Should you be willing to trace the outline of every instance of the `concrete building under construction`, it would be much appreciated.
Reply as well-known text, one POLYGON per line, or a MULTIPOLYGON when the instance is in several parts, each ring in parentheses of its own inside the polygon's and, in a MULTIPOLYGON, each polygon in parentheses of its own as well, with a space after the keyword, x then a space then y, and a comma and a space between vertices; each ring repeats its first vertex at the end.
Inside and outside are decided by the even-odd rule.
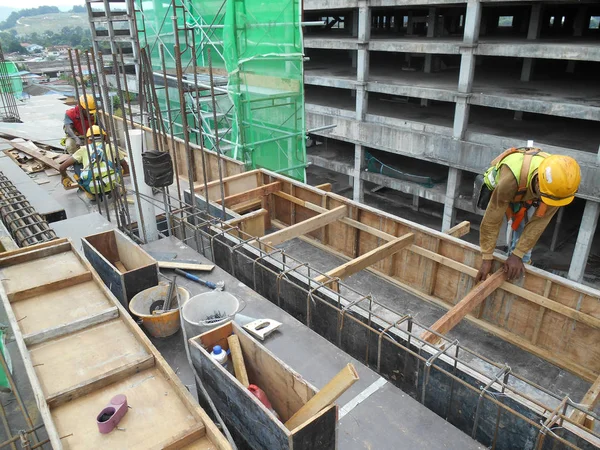
POLYGON ((598 7, 591 2, 371 1, 192 0, 152 1, 86 0, 94 47, 68 52, 73 74, 96 73, 89 81, 75 76, 75 99, 43 95, 19 106, 20 123, 0 122, 0 320, 0 397, 0 448, 122 448, 298 450, 375 449, 594 449, 600 447, 600 291, 581 282, 596 228, 599 197, 597 80, 593 76, 600 58, 598 7), (494 252, 490 277, 476 283, 483 251, 467 238, 480 219, 471 206, 472 179, 503 149, 528 142, 576 157, 584 175, 576 204, 558 217, 549 241, 561 241, 575 223, 576 246, 565 277, 528 264, 522 277, 511 280, 504 270, 506 255, 494 252), (95 190, 70 173, 72 159, 60 148, 65 112, 72 106, 91 121, 89 99, 97 99, 96 114, 104 126, 78 150, 87 153, 95 190), (381 210, 375 198, 396 197, 381 210), (405 199, 419 214, 401 209, 405 199), (443 218, 434 224, 424 209, 443 218))
POLYGON ((599 210, 600 180, 597 169, 600 140, 600 85, 597 78, 600 71, 600 5, 592 1, 414 1, 308 0, 304 2, 304 20, 325 20, 325 27, 307 27, 303 38, 308 61, 305 65, 307 129, 333 124, 333 129, 314 133, 325 145, 309 148, 308 160, 316 166, 351 177, 354 201, 364 201, 365 181, 413 196, 414 207, 428 203, 441 217, 440 229, 446 230, 455 224, 457 214, 474 213, 470 200, 474 175, 486 169, 492 159, 507 148, 526 145, 529 140, 547 152, 571 155, 581 164, 583 179, 576 204, 566 209, 566 217, 578 218, 574 225, 561 224, 563 213, 559 215, 556 227, 562 236, 580 223, 568 275, 572 279, 581 281, 595 233, 599 210))

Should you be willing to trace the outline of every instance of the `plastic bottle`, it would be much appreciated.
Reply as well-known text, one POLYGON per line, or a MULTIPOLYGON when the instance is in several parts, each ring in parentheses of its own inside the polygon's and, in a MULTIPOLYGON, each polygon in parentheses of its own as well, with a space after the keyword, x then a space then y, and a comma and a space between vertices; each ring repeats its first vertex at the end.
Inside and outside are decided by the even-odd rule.
POLYGON ((227 352, 222 349, 220 345, 215 345, 210 355, 216 361, 220 364, 227 370, 229 370, 228 363, 228 359, 227 352))

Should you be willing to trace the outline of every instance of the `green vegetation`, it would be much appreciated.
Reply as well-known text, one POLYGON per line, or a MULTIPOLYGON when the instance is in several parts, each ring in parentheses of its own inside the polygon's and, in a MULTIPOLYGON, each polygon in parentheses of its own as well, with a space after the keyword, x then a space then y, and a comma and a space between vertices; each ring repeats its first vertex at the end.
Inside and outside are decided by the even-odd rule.
MULTIPOLYGON (((53 14, 33 16, 20 18, 18 23, 14 28, 17 34, 25 40, 34 32, 41 34, 50 31, 56 33, 64 27, 68 27, 72 28, 81 27, 88 30, 89 26, 86 13, 61 12, 53 14)), ((63 44, 68 44, 68 41, 63 44)))
POLYGON ((0 23, 0 30, 7 30, 16 26, 20 18, 27 17, 49 14, 60 13, 60 10, 55 6, 42 6, 37 8, 24 9, 17 11, 13 11, 6 20, 0 23))

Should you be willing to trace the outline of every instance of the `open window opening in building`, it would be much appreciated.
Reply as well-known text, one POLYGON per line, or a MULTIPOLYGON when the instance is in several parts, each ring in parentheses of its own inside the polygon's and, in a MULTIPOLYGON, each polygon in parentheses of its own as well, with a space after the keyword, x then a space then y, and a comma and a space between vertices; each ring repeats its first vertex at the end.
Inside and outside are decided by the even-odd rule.
POLYGON ((591 16, 589 25, 589 29, 600 29, 600 16, 591 16))
POLYGON ((514 16, 499 16, 498 21, 498 27, 509 28, 513 26, 513 22, 514 16))

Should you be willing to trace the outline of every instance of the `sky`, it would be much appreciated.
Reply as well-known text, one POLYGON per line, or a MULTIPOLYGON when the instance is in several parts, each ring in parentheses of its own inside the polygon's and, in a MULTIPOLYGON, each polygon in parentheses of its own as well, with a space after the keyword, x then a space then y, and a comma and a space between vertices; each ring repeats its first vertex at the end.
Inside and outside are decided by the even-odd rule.
POLYGON ((15 7, 21 9, 32 8, 42 6, 58 6, 59 8, 70 7, 74 5, 83 5, 85 4, 83 0, 21 0, 17 2, 13 0, 0 0, 0 6, 11 7, 15 7))

